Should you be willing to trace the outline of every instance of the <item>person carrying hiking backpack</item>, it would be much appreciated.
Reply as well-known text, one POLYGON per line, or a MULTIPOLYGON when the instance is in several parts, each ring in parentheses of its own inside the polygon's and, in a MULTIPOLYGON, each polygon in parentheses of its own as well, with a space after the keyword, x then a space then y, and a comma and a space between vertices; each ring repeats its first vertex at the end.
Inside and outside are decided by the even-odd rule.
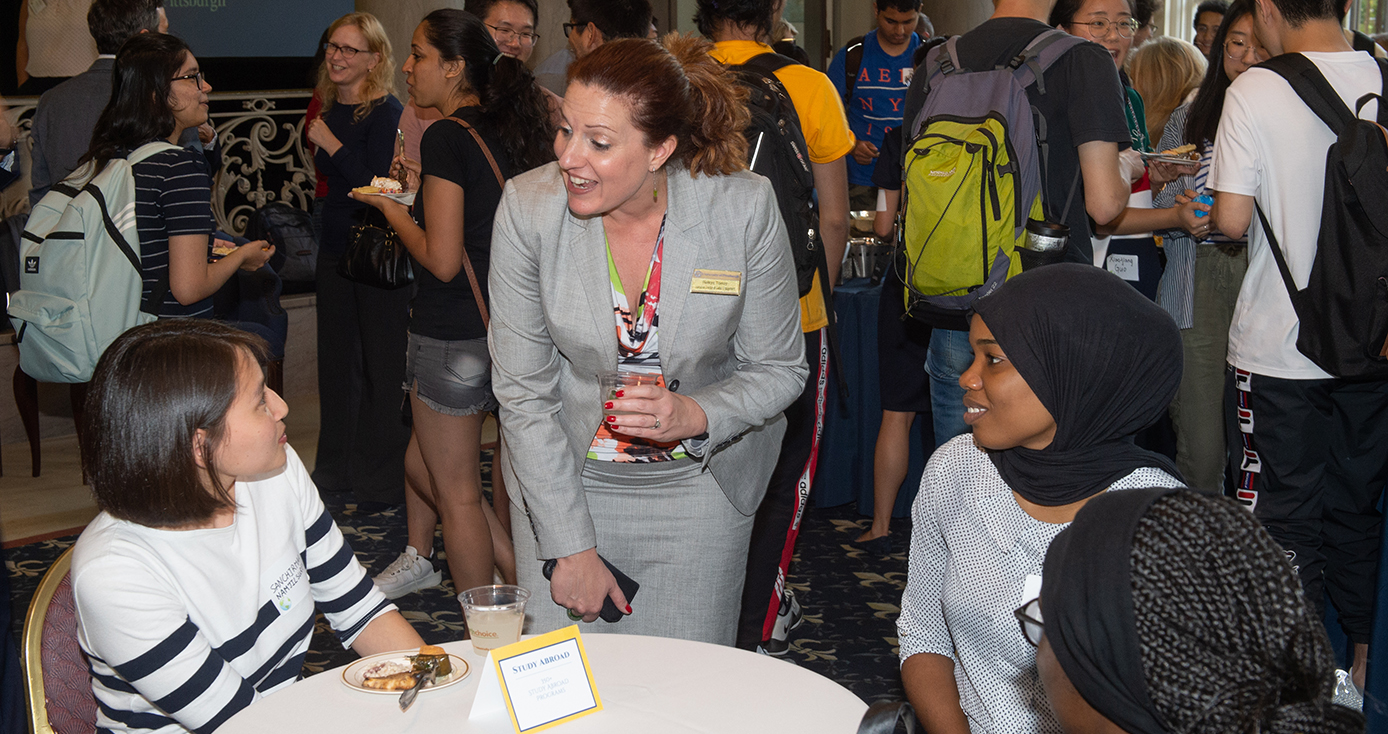
MULTIPOLYGON (((968 99, 973 76, 961 72, 986 71, 1017 61, 1033 42, 1050 32, 1056 44, 1074 44, 1053 60, 1044 57, 1031 66, 1033 82, 1024 86, 1026 98, 1007 121, 1011 133, 1029 135, 1039 128, 1039 121, 1027 117, 1032 107, 1045 124, 1044 151, 1036 140, 1030 150, 1010 151, 1019 157, 1032 156, 1039 179, 1040 202, 1048 219, 1070 227, 1065 261, 1092 262, 1090 218, 1102 225, 1122 212, 1129 195, 1129 184, 1119 165, 1119 151, 1130 147, 1130 136, 1124 116, 1124 96, 1111 55, 1098 44, 1066 37, 1044 23, 1056 0, 996 0, 994 16, 973 30, 931 50, 913 78, 905 103, 902 146, 905 158, 903 199, 906 203, 905 250, 918 256, 923 248, 944 247, 943 254, 976 260, 980 241, 986 241, 990 272, 999 252, 1011 252, 1017 218, 1023 227, 1031 212, 1010 212, 997 223, 1007 237, 990 239, 976 229, 930 239, 927 234, 939 228, 939 215, 922 214, 912 222, 912 206, 948 202, 952 189, 964 186, 980 192, 979 180, 936 176, 934 166, 921 166, 917 176, 911 175, 912 156, 930 107, 947 116, 954 102, 968 99), (957 54, 956 81, 932 77, 932 66, 951 59, 957 54), (964 92, 931 98, 930 88, 947 82, 964 92), (934 191, 936 179, 945 180, 950 189, 934 191), (1047 59, 1052 61, 1037 78, 1034 71, 1047 59)), ((974 358, 967 339, 967 302, 945 307, 914 299, 908 313, 933 327, 927 360, 936 445, 967 431, 959 377, 974 358)), ((970 266, 966 276, 978 279, 947 287, 962 297, 983 293, 983 268, 970 266)), ((940 277, 948 275, 937 267, 916 268, 912 263, 901 276, 911 289, 910 273, 940 277)), ((970 227, 977 221, 977 192, 965 222, 970 227)), ((1012 264, 997 280, 1021 270, 1015 254, 1012 264)))
MULTIPOLYGON (((800 622, 799 605, 783 585, 816 466, 827 398, 829 341, 826 334, 832 311, 820 273, 807 278, 799 259, 801 321, 810 373, 802 394, 786 409, 787 429, 774 470, 754 524, 736 645, 778 655, 786 654, 788 630, 800 622)), ((702 34, 716 42, 712 56, 722 64, 773 69, 775 85, 790 97, 807 149, 818 205, 819 239, 826 257, 829 285, 836 281, 846 244, 848 225, 848 191, 845 161, 855 145, 836 90, 824 74, 777 55, 766 43, 772 34, 778 0, 699 0, 696 21, 702 34)), ((784 202, 780 202, 788 230, 805 226, 784 215, 784 202)))
POLYGON ((1380 101, 1388 79, 1383 63, 1351 48, 1337 22, 1342 0, 1258 0, 1252 28, 1273 59, 1245 71, 1228 89, 1215 141, 1210 183, 1216 193, 1213 215, 1219 230, 1234 239, 1248 232, 1248 270, 1239 293, 1230 330, 1225 390, 1226 429, 1236 497, 1252 510, 1296 565, 1307 599, 1320 610, 1328 594, 1345 634, 1354 642, 1353 678, 1363 689, 1373 615, 1382 518, 1377 509, 1388 468, 1388 365, 1384 344, 1388 336, 1388 173, 1388 148, 1380 125, 1388 116, 1380 101))
POLYGON ((239 269, 254 271, 266 263, 275 250, 264 241, 246 244, 210 263, 213 223, 207 162, 201 153, 175 146, 184 131, 208 121, 208 86, 188 45, 174 35, 139 34, 123 44, 114 62, 112 96, 97 122, 90 147, 76 172, 42 199, 28 221, 22 255, 21 290, 11 299, 9 313, 15 324, 23 369, 37 379, 68 382, 86 382, 101 352, 125 329, 157 317, 212 317, 212 296, 239 269), (72 343, 70 334, 83 333, 72 343))

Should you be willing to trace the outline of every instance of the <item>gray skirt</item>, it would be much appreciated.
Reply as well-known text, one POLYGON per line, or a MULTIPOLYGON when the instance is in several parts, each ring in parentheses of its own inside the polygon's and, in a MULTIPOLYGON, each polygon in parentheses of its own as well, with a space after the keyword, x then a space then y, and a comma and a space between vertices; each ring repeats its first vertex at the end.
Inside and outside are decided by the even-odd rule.
POLYGON ((598 553, 641 585, 631 604, 633 613, 612 624, 599 620, 586 624, 569 620, 566 609, 553 602, 548 582, 543 576, 532 529, 523 508, 513 505, 512 524, 520 585, 531 591, 525 632, 538 634, 578 623, 583 634, 612 632, 688 639, 727 645, 734 645, 753 517, 742 515, 728 500, 711 473, 701 471, 697 461, 683 460, 650 464, 632 464, 586 461, 582 475, 589 510, 595 526, 598 553))

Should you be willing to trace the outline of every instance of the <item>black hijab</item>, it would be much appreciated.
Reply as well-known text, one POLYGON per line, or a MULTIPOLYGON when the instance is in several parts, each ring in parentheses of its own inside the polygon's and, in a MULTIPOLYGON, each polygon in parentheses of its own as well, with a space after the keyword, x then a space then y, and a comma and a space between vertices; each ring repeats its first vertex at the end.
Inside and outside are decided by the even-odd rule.
POLYGON ((975 309, 1009 359, 1057 424, 1053 443, 1040 451, 1022 447, 988 452, 1004 481, 1023 498, 1042 506, 1066 505, 1096 494, 1141 467, 1157 467, 1179 479, 1181 475, 1170 458, 1135 447, 1131 436, 1156 422, 1175 394, 1182 373, 1182 346, 1177 326, 1168 314, 1117 276, 1090 265, 1063 263, 1025 271, 976 303, 975 309))
POLYGON ((1134 612, 1131 576, 1131 546, 1140 519, 1156 499, 1180 490, 1167 487, 1115 491, 1095 497, 1078 512, 1073 523, 1051 542, 1044 564, 1041 607, 1046 639, 1074 689, 1096 710, 1129 734, 1166 734, 1167 730, 1148 695, 1134 612))

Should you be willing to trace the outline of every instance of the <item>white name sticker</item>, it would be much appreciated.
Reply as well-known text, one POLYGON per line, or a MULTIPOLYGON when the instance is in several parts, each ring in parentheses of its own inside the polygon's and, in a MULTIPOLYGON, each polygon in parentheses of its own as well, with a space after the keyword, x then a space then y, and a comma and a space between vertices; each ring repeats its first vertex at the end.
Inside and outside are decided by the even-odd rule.
POLYGON ((483 676, 468 719, 481 721, 509 718, 513 730, 519 734, 539 731, 603 709, 596 689, 578 628, 573 626, 491 650, 483 666, 483 676))
POLYGON ((1112 273, 1127 281, 1136 282, 1140 280, 1139 273, 1139 257, 1134 255, 1109 254, 1107 260, 1107 269, 1112 273))
POLYGON ((267 581, 267 594, 283 615, 301 602, 310 598, 310 586, 307 573, 301 559, 296 553, 272 565, 278 572, 267 581))

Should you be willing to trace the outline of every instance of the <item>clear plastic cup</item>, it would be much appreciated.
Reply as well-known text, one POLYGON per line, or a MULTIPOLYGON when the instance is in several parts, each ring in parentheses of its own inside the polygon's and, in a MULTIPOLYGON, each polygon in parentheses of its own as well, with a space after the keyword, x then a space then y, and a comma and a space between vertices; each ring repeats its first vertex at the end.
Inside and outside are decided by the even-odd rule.
MULTIPOLYGON (((654 386, 658 384, 659 375, 615 370, 602 371, 597 375, 601 389, 601 402, 605 403, 616 399, 615 393, 622 388, 644 385, 654 386)), ((604 415, 627 415, 636 414, 636 411, 628 411, 604 409, 604 415)))
POLYGON ((492 649, 519 642, 524 622, 524 609, 531 592, 516 585, 489 585, 470 589, 458 594, 474 649, 479 655, 485 655, 492 649))

